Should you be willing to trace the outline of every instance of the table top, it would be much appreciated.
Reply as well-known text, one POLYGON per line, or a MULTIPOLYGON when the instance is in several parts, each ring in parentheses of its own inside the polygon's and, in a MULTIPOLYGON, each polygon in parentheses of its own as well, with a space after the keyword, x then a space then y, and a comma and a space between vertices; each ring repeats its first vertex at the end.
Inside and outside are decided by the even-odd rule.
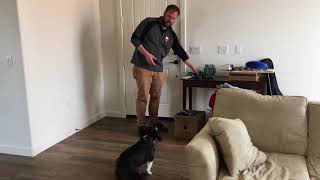
POLYGON ((186 76, 181 78, 182 81, 192 81, 211 82, 249 82, 260 82, 261 80, 262 79, 256 80, 230 80, 229 77, 232 76, 257 76, 260 74, 273 74, 274 72, 274 70, 273 69, 269 69, 265 71, 253 71, 249 70, 239 71, 222 71, 228 75, 219 76, 216 76, 212 78, 208 79, 201 79, 190 76, 186 76))
POLYGON ((201 79, 193 77, 187 78, 182 77, 181 80, 186 81, 228 81, 229 78, 227 77, 214 77, 210 79, 201 79))
POLYGON ((226 71, 224 72, 228 72, 232 74, 271 74, 275 73, 274 69, 268 69, 266 70, 243 70, 241 71, 237 70, 226 71))
POLYGON ((217 76, 219 77, 215 77, 210 79, 206 79, 192 78, 194 77, 190 78, 181 78, 182 81, 194 81, 209 82, 231 82, 229 83, 234 82, 257 82, 259 81, 249 80, 230 80, 229 77, 223 77, 217 76))

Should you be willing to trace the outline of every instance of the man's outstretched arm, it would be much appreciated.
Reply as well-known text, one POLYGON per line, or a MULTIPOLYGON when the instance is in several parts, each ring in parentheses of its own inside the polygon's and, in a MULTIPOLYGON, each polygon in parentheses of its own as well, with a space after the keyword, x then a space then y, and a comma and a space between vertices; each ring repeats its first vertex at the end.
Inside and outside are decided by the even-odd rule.
POLYGON ((175 54, 177 54, 180 59, 194 72, 198 74, 202 71, 201 70, 193 64, 187 53, 183 48, 180 43, 174 31, 172 31, 173 36, 174 40, 172 48, 175 54))

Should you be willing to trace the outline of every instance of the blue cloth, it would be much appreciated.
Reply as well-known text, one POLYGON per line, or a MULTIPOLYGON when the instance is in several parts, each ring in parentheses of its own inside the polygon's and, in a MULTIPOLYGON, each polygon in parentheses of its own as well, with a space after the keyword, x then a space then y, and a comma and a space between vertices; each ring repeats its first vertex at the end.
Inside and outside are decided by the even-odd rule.
POLYGON ((246 63, 246 66, 251 69, 258 70, 266 70, 268 69, 268 65, 262 62, 258 61, 250 61, 246 63))

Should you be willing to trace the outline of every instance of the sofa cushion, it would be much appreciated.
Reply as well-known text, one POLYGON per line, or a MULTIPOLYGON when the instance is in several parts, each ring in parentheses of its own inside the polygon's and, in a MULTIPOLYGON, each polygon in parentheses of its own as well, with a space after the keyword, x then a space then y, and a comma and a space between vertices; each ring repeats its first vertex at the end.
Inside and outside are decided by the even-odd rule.
POLYGON ((310 102, 308 105, 307 115, 308 117, 308 142, 307 153, 308 157, 320 157, 320 133, 319 129, 320 125, 320 103, 318 102, 310 102))
POLYGON ((242 174, 237 177, 231 177, 228 173, 225 167, 222 166, 219 172, 217 180, 310 180, 308 173, 308 169, 307 168, 305 159, 303 156, 287 154, 267 153, 267 159, 266 163, 255 167, 245 174, 242 174))
POLYGON ((307 166, 310 178, 312 179, 310 180, 319 180, 320 178, 320 158, 316 157, 308 157, 307 160, 307 166))
POLYGON ((252 143, 250 137, 244 124, 239 118, 234 120, 222 118, 214 117, 209 121, 211 130, 214 137, 218 143, 223 156, 224 161, 227 166, 229 171, 232 176, 236 176, 243 171, 248 169, 254 166, 264 163, 266 160, 266 155, 262 152, 257 149, 252 143))
POLYGON ((205 126, 193 139, 185 148, 186 157, 188 164, 187 169, 188 167, 188 172, 187 176, 190 176, 190 180, 195 180, 216 179, 218 172, 220 159, 218 150, 216 142, 211 134, 211 130, 208 123, 205 126))
POLYGON ((247 128, 252 141, 257 147, 263 151, 268 152, 288 153, 302 155, 306 155, 307 135, 307 129, 306 112, 307 102, 306 98, 302 97, 274 96, 264 96, 249 90, 237 89, 220 89, 217 93, 217 100, 216 100, 214 116, 232 119, 238 118, 243 120, 247 128))

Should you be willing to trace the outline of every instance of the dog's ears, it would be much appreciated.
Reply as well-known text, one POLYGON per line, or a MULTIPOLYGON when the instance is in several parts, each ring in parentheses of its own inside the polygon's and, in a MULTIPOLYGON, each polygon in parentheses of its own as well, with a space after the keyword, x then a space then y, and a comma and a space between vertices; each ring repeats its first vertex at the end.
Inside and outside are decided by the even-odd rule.
POLYGON ((147 142, 148 135, 145 135, 140 138, 145 142, 147 142))
POLYGON ((162 137, 159 135, 159 131, 157 127, 156 128, 155 126, 154 131, 156 131, 156 137, 155 137, 159 142, 162 141, 162 137))

